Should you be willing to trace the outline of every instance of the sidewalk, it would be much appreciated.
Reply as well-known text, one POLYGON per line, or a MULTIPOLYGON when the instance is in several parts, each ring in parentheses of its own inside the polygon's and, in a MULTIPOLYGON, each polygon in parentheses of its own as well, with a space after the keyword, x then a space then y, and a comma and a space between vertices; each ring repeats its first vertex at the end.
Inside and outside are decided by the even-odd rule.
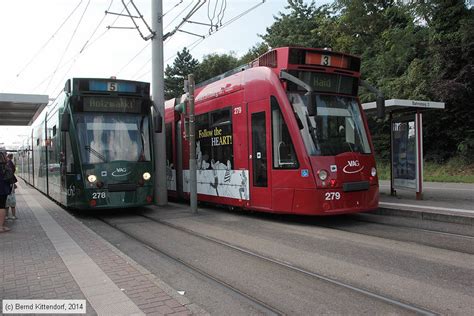
POLYGON ((390 181, 380 181, 380 196, 379 209, 375 214, 413 217, 430 220, 474 226, 474 184, 444 183, 428 182, 424 183, 423 196, 423 200, 416 200, 416 196, 415 192, 404 190, 397 190, 396 196, 390 196, 390 181))
POLYGON ((148 271, 106 241, 36 190, 29 187, 22 182, 17 190, 17 220, 7 222, 10 232, 0 234, 0 299, 85 299, 87 303, 87 315, 178 315, 207 314, 200 307, 194 304, 161 281, 148 271))

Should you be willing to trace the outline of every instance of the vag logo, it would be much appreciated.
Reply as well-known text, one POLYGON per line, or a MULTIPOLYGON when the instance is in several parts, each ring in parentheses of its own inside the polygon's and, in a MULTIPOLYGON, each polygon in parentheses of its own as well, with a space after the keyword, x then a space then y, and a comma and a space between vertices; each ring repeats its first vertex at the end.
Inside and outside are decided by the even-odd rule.
POLYGON ((131 172, 126 169, 128 168, 119 167, 114 171, 112 172, 112 176, 117 177, 126 176, 130 174, 131 172))
POLYGON ((351 167, 359 167, 360 165, 359 161, 357 160, 350 160, 352 161, 348 161, 347 165, 351 167))
POLYGON ((347 161, 347 163, 345 167, 343 168, 343 172, 348 174, 352 174, 357 173, 363 170, 364 168, 364 166, 360 167, 360 162, 357 160, 349 160, 351 161, 347 161))

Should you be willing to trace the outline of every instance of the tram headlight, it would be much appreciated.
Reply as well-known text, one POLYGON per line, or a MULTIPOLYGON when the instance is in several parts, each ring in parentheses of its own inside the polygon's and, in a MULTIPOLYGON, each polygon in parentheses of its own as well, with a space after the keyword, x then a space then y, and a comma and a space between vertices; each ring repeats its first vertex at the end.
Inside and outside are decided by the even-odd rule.
POLYGON ((87 178, 90 183, 94 183, 97 179, 98 178, 94 175, 89 175, 87 178))
POLYGON ((144 174, 143 172, 143 179, 146 181, 150 179, 151 178, 151 174, 149 172, 145 172, 144 174))
POLYGON ((322 169, 318 171, 318 175, 321 181, 325 181, 326 180, 328 176, 328 172, 326 170, 322 169))
POLYGON ((375 167, 372 167, 371 170, 371 176, 374 177, 377 175, 377 171, 375 167))

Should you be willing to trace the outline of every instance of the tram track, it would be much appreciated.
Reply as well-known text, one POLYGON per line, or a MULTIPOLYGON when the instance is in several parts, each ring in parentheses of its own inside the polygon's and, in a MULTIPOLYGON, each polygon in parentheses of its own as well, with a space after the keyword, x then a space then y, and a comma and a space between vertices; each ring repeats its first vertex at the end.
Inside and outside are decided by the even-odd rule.
MULTIPOLYGON (((226 242, 161 220, 141 214, 136 215, 153 222, 193 236, 206 241, 231 250, 266 262, 305 276, 333 285, 369 298, 375 300, 394 306, 403 310, 422 315, 437 315, 432 311, 409 303, 376 293, 372 291, 337 280, 305 269, 297 266, 290 262, 282 261, 278 259, 266 256, 248 249, 237 246, 226 242)), ((194 271, 208 278, 222 286, 229 289, 255 304, 260 306, 273 314, 280 315, 285 313, 279 309, 274 307, 260 299, 258 299, 251 295, 240 290, 235 286, 210 274, 202 269, 170 253, 136 237, 131 233, 101 218, 98 218, 104 223, 116 229, 139 242, 143 243, 149 248, 160 253, 194 271)))
POLYGON ((208 273, 195 265, 193 265, 167 251, 160 249, 151 243, 137 237, 126 230, 121 228, 116 225, 111 223, 100 217, 94 217, 103 223, 117 230, 128 237, 136 241, 145 245, 145 247, 151 251, 161 254, 181 265, 226 289, 231 291, 239 296, 252 305, 257 306, 269 315, 285 315, 285 313, 278 309, 242 291, 228 283, 208 273))
MULTIPOLYGON (((378 221, 377 219, 367 218, 363 216, 372 216, 371 214, 361 213, 357 214, 344 215, 333 218, 321 217, 310 217, 308 222, 308 217, 278 214, 278 222, 285 222, 297 224, 309 224, 324 228, 370 236, 415 243, 434 247, 442 249, 454 251, 465 254, 474 254, 474 248, 466 250, 459 247, 442 247, 434 242, 428 242, 424 243, 420 241, 420 234, 411 238, 407 236, 414 232, 431 235, 432 237, 442 236, 447 243, 456 241, 465 240, 468 246, 474 240, 474 236, 431 229, 417 227, 400 223, 378 221), (396 229, 405 230, 408 234, 402 232, 395 235, 389 236, 390 234, 378 233, 373 230, 366 230, 367 226, 361 227, 353 226, 353 222, 370 225, 379 225, 383 227, 390 227, 396 229), (345 225, 349 223, 352 225, 345 225)), ((261 219, 275 221, 275 214, 259 213, 254 213, 250 214, 237 214, 245 216, 255 216, 261 219)), ((211 206, 212 210, 217 212, 222 211, 211 206)))

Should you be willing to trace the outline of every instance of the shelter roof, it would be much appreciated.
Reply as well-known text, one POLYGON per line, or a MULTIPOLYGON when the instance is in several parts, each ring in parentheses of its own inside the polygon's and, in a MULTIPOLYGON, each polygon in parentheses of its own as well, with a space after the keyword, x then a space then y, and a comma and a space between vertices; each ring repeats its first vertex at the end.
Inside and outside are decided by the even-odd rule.
POLYGON ((48 95, 20 94, 0 93, 0 125, 25 126, 31 125, 48 103, 49 100, 48 95))
MULTIPOLYGON (((386 111, 390 112, 396 110, 405 109, 409 110, 410 108, 421 109, 444 109, 446 104, 442 102, 424 101, 417 100, 395 99, 390 99, 385 101, 385 105, 386 111)), ((363 103, 362 106, 363 110, 367 111, 376 110, 376 102, 371 102, 369 103, 363 103)))

